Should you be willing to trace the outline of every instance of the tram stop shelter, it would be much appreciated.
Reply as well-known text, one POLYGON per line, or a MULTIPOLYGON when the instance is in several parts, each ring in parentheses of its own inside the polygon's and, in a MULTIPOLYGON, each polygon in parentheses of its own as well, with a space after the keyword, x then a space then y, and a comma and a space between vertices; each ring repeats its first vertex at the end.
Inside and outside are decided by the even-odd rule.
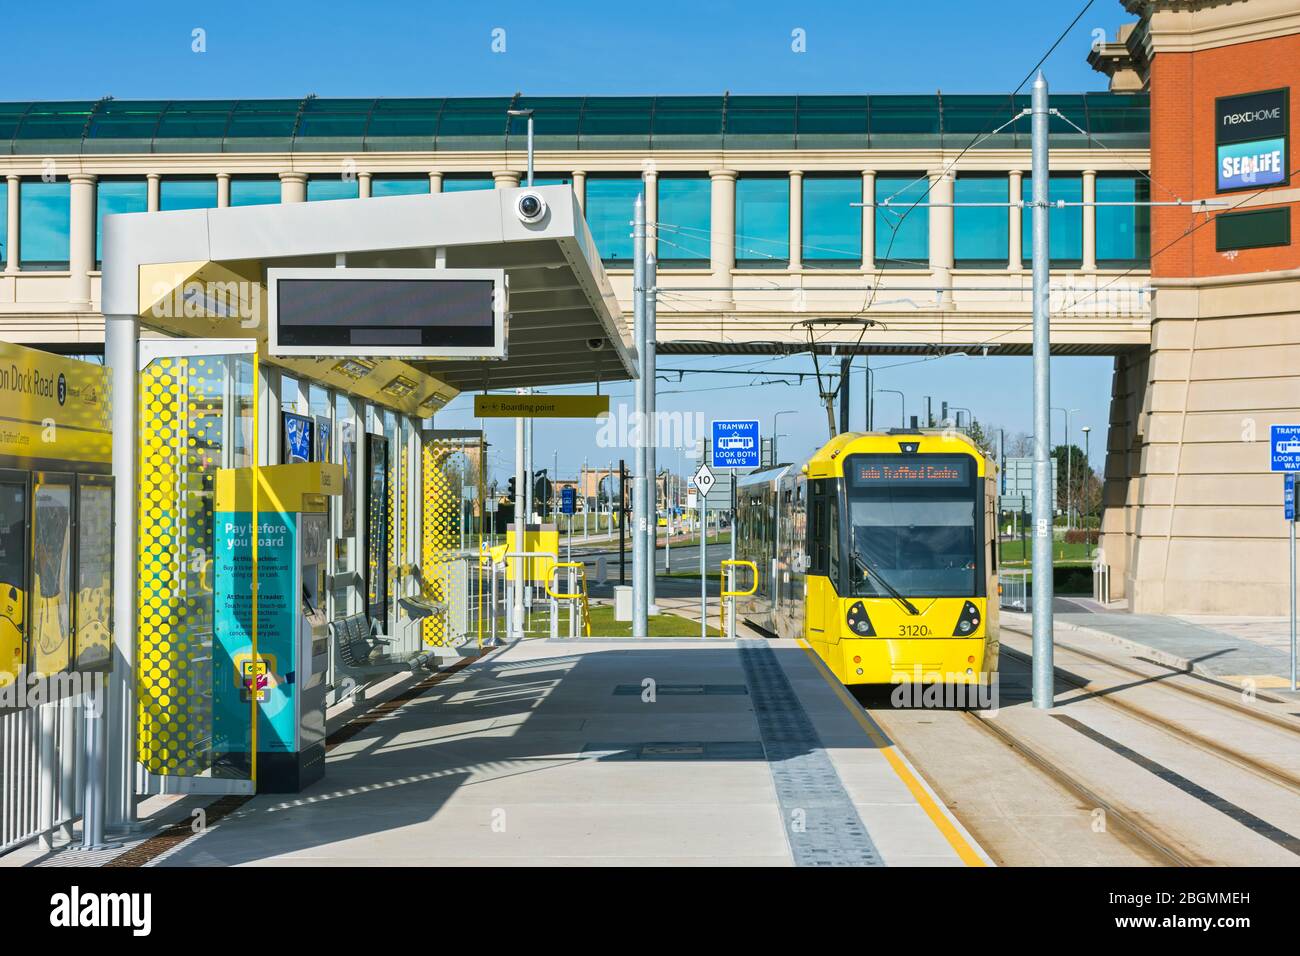
POLYGON ((114 677, 110 685, 107 740, 108 824, 131 821, 137 792, 243 792, 239 771, 223 767, 213 739, 211 704, 202 691, 216 617, 210 568, 217 541, 214 498, 216 471, 308 459, 342 465, 347 477, 330 513, 323 611, 331 621, 363 616, 428 647, 450 638, 443 618, 408 621, 398 602, 411 593, 442 599, 449 584, 433 570, 457 548, 455 522, 461 496, 439 476, 444 446, 432 438, 433 415, 460 391, 623 380, 636 375, 631 336, 570 186, 545 187, 119 215, 104 219, 102 300, 114 400, 112 450, 117 554, 114 584, 114 677), (328 355, 277 357, 268 353, 268 268, 339 268, 356 269, 503 269, 508 286, 505 358, 422 359, 328 355), (544 198, 546 215, 533 223, 516 213, 516 202, 525 191, 544 198))

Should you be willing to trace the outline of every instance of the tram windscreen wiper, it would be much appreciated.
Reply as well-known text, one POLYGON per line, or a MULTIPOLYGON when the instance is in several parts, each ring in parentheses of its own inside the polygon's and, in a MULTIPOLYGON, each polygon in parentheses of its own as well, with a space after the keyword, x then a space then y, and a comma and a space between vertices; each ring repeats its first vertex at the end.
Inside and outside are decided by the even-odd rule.
POLYGON ((887 591, 889 595, 897 601, 912 615, 916 616, 920 614, 919 610, 889 582, 877 568, 866 560, 855 548, 850 552, 853 559, 864 572, 872 577, 887 591))

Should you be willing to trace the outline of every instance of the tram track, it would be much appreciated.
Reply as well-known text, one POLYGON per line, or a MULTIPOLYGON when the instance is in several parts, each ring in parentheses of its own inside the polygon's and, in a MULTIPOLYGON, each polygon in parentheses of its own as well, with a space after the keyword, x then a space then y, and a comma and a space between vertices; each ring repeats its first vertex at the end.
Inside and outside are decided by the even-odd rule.
MULTIPOLYGON (((985 750, 993 744, 1068 798, 1074 810, 1085 813, 1084 824, 1096 826, 1088 817, 1100 811, 1107 832, 1143 861, 1156 865, 1192 866, 1217 865, 1233 857, 1225 845, 1223 856, 1203 834, 1223 831, 1229 819, 1295 854, 1300 852, 1295 836, 1279 826, 1278 807, 1293 804, 1300 788, 1294 773, 1157 713, 1162 697, 1137 704, 1115 696, 1133 686, 1161 687, 1180 674, 1154 674, 1113 662, 1100 654, 1058 643, 1061 653, 1055 675, 1060 687, 1078 689, 1088 696, 1073 701, 1096 700, 1122 718, 1160 736, 1139 747, 1126 732, 1107 737, 1106 729, 1065 714, 1055 715, 1060 724, 1085 735, 1197 801, 1220 822, 1192 826, 1183 818, 1166 818, 1147 792, 1123 777, 1097 776, 1055 750, 1051 735, 1024 734, 1031 727, 1008 710, 1007 716, 962 709, 910 712, 866 707, 906 752, 916 746, 927 760, 913 758, 967 829, 977 837, 999 864, 1039 864, 1032 847, 1052 827, 1028 813, 1014 819, 996 819, 962 791, 961 782, 938 759, 924 723, 941 721, 951 739, 948 753, 981 746, 961 743, 959 725, 972 726, 987 739, 985 750), (1187 768, 1168 748, 1155 742, 1162 737, 1201 754, 1201 758, 1248 774, 1266 789, 1249 796, 1234 785, 1225 790, 1213 783, 1224 774, 1187 768)), ((1185 708, 1193 700, 1203 713, 1228 721, 1228 741, 1244 736, 1230 731, 1233 720, 1248 739, 1262 740, 1264 753, 1286 752, 1299 728, 1286 718, 1262 712, 1198 688, 1184 688, 1179 680, 1176 693, 1165 696, 1185 708)), ((1032 659, 1003 636, 1004 671, 1014 685, 1028 678, 1032 659)))
POLYGON ((1056 784, 1083 802, 1085 806, 1104 811, 1107 827, 1117 823, 1131 839, 1170 865, 1186 867, 1208 865, 1206 861, 1182 847, 1179 842, 1139 812, 1102 796, 1079 780, 1074 774, 1059 765, 991 719, 970 711, 963 711, 967 723, 971 723, 1031 764, 1056 784))
MULTIPOLYGON (((1285 730, 1300 734, 1300 722, 1292 718, 1271 713, 1187 684, 1177 678, 1186 677, 1195 678, 1199 676, 1189 671, 1172 670, 1163 675, 1154 675, 1110 658, 1055 639, 1053 643, 1054 649, 1066 651, 1113 669, 1144 680, 1158 682, 1158 686, 1231 710, 1257 720, 1271 724, 1285 730)), ((1003 623, 999 629, 1003 632, 1011 632, 1032 641, 1032 633, 1003 623)), ((1281 704, 1286 702, 1266 695, 1257 695, 1258 699, 1281 704)), ((1214 685, 1230 689, 1228 685, 1214 682, 1214 685)), ((1067 675, 1061 675, 1058 668, 1058 675, 1067 680, 1067 675)))
MULTIPOLYGON (((1122 711, 1135 719, 1214 756, 1231 763, 1295 794, 1300 796, 1300 779, 1282 769, 1181 726, 1148 709, 1112 696, 1106 687, 1057 668, 1056 679, 1088 693, 1107 706, 1122 711)), ((1018 650, 1004 646, 1002 651, 1011 653, 1028 664, 1032 658, 1018 650)))

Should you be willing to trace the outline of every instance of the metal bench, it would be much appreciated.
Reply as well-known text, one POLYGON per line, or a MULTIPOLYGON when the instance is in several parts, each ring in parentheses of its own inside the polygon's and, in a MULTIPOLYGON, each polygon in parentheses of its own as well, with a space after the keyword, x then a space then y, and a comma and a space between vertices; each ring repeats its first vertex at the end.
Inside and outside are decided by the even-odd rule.
POLYGON ((376 679, 398 673, 411 673, 436 666, 436 659, 432 651, 422 649, 411 653, 396 654, 383 651, 391 642, 375 635, 365 614, 357 614, 336 620, 330 625, 335 651, 335 683, 350 677, 355 684, 354 695, 364 700, 364 685, 376 679))

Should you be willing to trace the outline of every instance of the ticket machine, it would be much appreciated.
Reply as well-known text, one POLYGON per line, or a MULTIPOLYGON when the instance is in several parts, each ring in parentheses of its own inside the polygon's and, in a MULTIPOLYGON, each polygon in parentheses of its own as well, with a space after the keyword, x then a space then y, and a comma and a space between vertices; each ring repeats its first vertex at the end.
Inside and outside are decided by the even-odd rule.
POLYGON ((217 473, 214 524, 214 571, 213 724, 214 748, 236 763, 246 761, 251 748, 254 711, 256 715, 256 775, 258 792, 294 793, 323 776, 325 760, 325 682, 328 659, 328 624, 325 608, 326 555, 329 541, 328 497, 343 493, 343 470, 341 465, 314 462, 260 467, 255 503, 253 469, 223 469, 217 473), (253 612, 253 510, 257 504, 256 621, 253 612))

